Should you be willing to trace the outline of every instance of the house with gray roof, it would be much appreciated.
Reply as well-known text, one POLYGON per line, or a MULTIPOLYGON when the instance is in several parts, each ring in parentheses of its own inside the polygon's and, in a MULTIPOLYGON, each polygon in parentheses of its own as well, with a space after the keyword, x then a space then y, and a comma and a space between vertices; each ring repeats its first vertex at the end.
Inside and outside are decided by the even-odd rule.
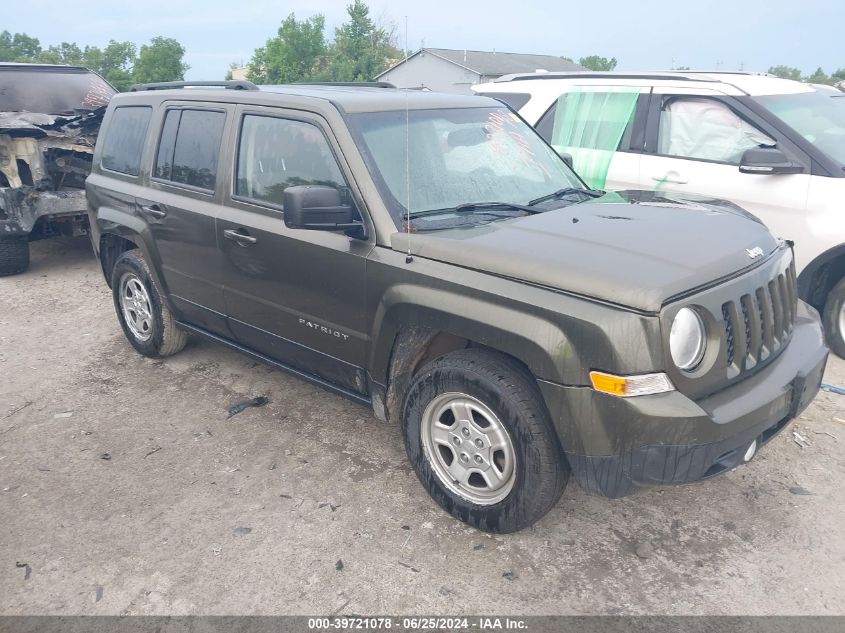
POLYGON ((436 91, 465 94, 472 94, 469 86, 490 81, 507 74, 543 71, 556 72, 586 70, 579 65, 560 57, 543 55, 434 48, 422 48, 416 52, 387 69, 373 79, 389 82, 401 88, 426 88, 436 91))

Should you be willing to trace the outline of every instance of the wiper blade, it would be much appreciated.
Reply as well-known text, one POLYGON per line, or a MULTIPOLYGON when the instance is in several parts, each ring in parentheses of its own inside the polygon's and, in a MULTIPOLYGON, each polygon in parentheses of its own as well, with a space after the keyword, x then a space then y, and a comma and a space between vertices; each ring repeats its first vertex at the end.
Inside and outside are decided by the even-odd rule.
POLYGON ((605 195, 605 192, 600 190, 587 189, 574 187, 567 187, 558 190, 552 193, 535 199, 528 202, 529 207, 546 201, 563 198, 568 195, 576 193, 583 194, 591 198, 597 198, 605 195))
POLYGON ((510 209, 524 212, 528 214, 536 214, 544 211, 530 206, 515 203, 501 202, 472 202, 458 205, 453 207, 414 212, 409 215, 412 218, 449 213, 466 214, 478 211, 483 213, 485 209, 510 209))

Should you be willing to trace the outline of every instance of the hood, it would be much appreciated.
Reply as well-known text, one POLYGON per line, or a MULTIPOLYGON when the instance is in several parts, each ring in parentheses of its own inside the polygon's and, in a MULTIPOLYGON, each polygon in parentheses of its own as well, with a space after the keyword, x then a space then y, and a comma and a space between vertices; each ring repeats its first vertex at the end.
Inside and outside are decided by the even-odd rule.
POLYGON ((415 233, 395 233, 390 240, 392 248, 415 255, 546 286, 649 312, 658 312, 667 300, 759 264, 778 248, 779 243, 758 219, 733 204, 715 200, 683 198, 652 192, 619 192, 591 201, 534 215, 493 222, 479 226, 415 233))

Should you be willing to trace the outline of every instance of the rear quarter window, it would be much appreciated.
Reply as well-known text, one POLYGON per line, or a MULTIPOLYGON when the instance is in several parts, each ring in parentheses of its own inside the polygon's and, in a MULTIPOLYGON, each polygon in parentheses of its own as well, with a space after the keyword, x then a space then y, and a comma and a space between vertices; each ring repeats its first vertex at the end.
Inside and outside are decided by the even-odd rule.
POLYGON ((115 108, 103 141, 103 146, 101 163, 103 167, 109 170, 134 176, 138 176, 140 169, 141 157, 152 111, 150 106, 123 106, 115 108))

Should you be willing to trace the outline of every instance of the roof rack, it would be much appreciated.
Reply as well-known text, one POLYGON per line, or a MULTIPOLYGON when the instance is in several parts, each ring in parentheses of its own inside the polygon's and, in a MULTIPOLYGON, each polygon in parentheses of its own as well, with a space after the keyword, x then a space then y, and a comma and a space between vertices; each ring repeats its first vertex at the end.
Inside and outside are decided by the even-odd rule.
POLYGON ((698 76, 718 74, 724 75, 771 76, 767 73, 747 71, 669 70, 652 71, 629 72, 623 71, 576 71, 529 73, 517 73, 500 76, 492 81, 495 83, 499 82, 504 83, 512 81, 539 80, 549 79, 572 78, 598 79, 607 78, 641 79, 650 80, 665 79, 669 78, 686 81, 711 81, 698 76))
POLYGON ((258 90, 258 86, 252 82, 244 80, 232 80, 230 81, 183 81, 161 82, 149 83, 132 85, 129 89, 130 92, 154 90, 161 90, 195 87, 215 87, 236 90, 258 90))
POLYGON ((396 88, 396 86, 390 82, 374 81, 368 82, 295 82, 291 85, 329 86, 348 87, 361 87, 384 88, 396 88))
POLYGON ((709 80, 682 76, 685 71, 633 72, 616 72, 612 71, 602 72, 593 72, 574 71, 570 72, 554 72, 504 75, 494 80, 494 83, 505 83, 513 81, 559 79, 564 78, 597 79, 617 78, 632 79, 665 79, 675 73, 680 73, 675 78, 688 81, 707 81, 709 80))

